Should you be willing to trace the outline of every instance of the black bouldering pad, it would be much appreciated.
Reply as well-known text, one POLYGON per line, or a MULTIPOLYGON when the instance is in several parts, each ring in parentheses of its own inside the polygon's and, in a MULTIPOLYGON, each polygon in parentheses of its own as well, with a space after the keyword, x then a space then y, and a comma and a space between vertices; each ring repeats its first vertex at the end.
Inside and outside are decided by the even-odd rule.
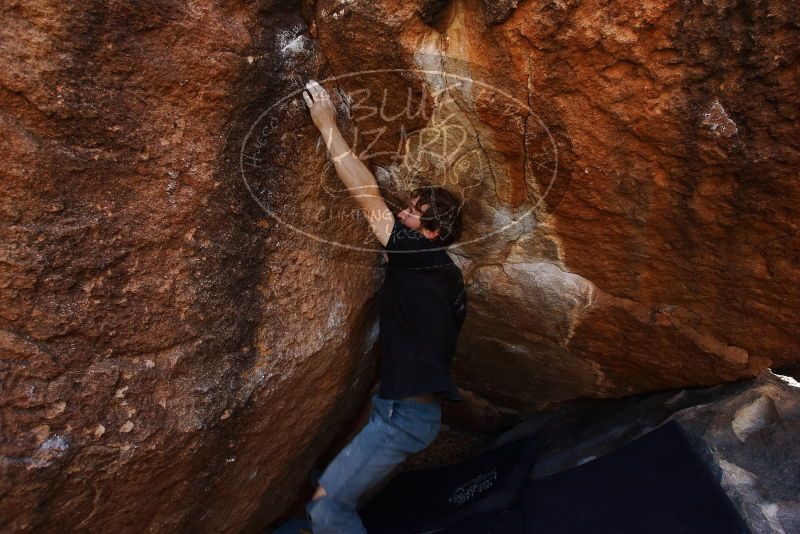
POLYGON ((271 534, 312 534, 310 523, 306 519, 296 518, 292 518, 271 530, 271 534))
POLYGON ((435 531, 435 534, 523 534, 522 514, 520 509, 512 509, 514 510, 498 511, 489 513, 479 514, 459 522, 445 529, 435 531))
MULTIPOLYGON (((423 532, 452 526, 468 518, 488 520, 491 528, 491 514, 510 510, 517 504, 532 467, 535 454, 534 437, 527 437, 486 452, 462 463, 431 469, 401 473, 359 511, 360 516, 370 534, 407 534, 423 532)), ((478 532, 501 532, 496 530, 479 530, 478 532)))
POLYGON ((612 534, 640 533, 657 534, 726 534, 750 533, 748 529, 711 472, 707 468, 677 424, 669 423, 654 431, 602 457, 566 471, 544 478, 531 481, 523 500, 522 516, 526 534, 565 534, 569 533, 612 534))

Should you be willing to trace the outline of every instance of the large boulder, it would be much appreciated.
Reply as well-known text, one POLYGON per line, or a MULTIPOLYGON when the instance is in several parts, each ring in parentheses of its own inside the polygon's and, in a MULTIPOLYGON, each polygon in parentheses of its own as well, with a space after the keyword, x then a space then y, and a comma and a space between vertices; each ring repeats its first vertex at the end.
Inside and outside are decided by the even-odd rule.
MULTIPOLYGON (((298 9, 275 2, 236 2, 225 4, 144 2, 116 3, 81 1, 55 6, 47 2, 10 3, 1 8, 0 119, 3 176, 0 209, 2 224, 0 334, 3 432, 0 485, 0 529, 4 531, 173 531, 184 528, 235 532, 264 522, 291 501, 291 493, 360 401, 374 377, 375 291, 378 285, 372 270, 276 224, 253 200, 239 170, 240 147, 249 127, 294 77, 316 75, 312 51, 288 45, 305 25, 298 9)), ((321 195, 309 176, 323 161, 314 150, 316 138, 309 124, 295 159, 309 169, 276 186, 277 194, 321 195)), ((368 231, 344 220, 337 230, 348 238, 368 231)))
MULTIPOLYGON (((468 61, 493 66, 488 81, 526 99, 557 140, 559 188, 546 197, 533 231, 494 242, 499 256, 487 262, 481 248, 473 251, 472 295, 475 304, 458 363, 462 383, 481 393, 497 392, 511 402, 528 408, 576 396, 609 396, 728 380, 799 358, 800 292, 793 281, 800 273, 798 223, 798 71, 791 58, 800 51, 797 14, 781 3, 623 2, 524 2, 506 22, 477 34, 464 31, 468 61)), ((507 161, 525 161, 509 172, 509 181, 519 180, 526 170, 541 180, 540 161, 531 161, 519 142, 494 130, 494 145, 507 161)), ((464 13, 464 28, 481 27, 479 10, 464 13)), ((487 124, 493 108, 476 113, 487 124)))
POLYGON ((737 2, 712 6, 699 2, 524 2, 432 1, 415 4, 393 1, 346 2, 316 1, 311 26, 330 67, 328 83, 342 100, 342 123, 357 133, 360 157, 371 164, 389 194, 419 182, 442 184, 463 194, 467 223, 461 245, 452 251, 468 277, 470 309, 454 367, 461 386, 508 406, 528 411, 580 396, 617 396, 652 390, 732 380, 799 359, 798 262, 798 100, 797 67, 791 60, 800 50, 797 13, 780 3, 737 2))

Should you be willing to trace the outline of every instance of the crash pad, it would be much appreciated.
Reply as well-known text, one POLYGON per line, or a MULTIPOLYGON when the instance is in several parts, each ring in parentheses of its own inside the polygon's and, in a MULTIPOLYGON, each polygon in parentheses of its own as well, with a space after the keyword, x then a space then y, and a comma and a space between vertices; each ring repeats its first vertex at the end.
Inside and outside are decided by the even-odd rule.
POLYGON ((535 454, 535 437, 526 437, 480 454, 462 463, 431 469, 401 473, 358 512, 370 534, 397 534, 418 533, 448 527, 473 516, 509 510, 515 506, 531 470, 535 454))
POLYGON ((532 481, 526 490, 522 506, 522 520, 525 534, 572 534, 579 532, 598 534, 648 533, 653 534, 736 534, 750 532, 717 481, 676 423, 669 423, 603 456, 563 472, 532 481))

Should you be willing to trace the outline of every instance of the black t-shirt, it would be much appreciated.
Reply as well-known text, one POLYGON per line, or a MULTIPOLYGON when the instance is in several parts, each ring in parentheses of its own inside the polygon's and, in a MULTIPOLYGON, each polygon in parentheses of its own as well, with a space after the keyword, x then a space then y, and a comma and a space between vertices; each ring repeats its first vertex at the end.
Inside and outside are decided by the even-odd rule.
POLYGON ((385 248, 389 258, 381 296, 380 317, 381 362, 379 395, 384 398, 396 399, 423 394, 432 393, 457 401, 463 400, 451 376, 449 367, 455 352, 459 332, 466 316, 467 298, 461 271, 442 246, 427 239, 420 233, 406 227, 395 217, 393 230, 385 248))

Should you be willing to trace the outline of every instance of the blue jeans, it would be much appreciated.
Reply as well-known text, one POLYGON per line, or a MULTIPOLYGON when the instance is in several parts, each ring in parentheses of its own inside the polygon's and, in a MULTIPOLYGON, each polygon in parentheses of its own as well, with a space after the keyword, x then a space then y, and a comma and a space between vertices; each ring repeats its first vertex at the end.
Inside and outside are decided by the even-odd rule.
POLYGON ((373 394, 371 411, 368 422, 364 427, 327 467, 318 481, 327 493, 324 497, 308 502, 305 508, 314 534, 367 534, 357 512, 359 498, 366 492, 388 476, 398 464, 402 463, 410 453, 418 452, 427 447, 438 434, 441 424, 441 406, 439 402, 428 403, 414 400, 385 399, 373 394))

